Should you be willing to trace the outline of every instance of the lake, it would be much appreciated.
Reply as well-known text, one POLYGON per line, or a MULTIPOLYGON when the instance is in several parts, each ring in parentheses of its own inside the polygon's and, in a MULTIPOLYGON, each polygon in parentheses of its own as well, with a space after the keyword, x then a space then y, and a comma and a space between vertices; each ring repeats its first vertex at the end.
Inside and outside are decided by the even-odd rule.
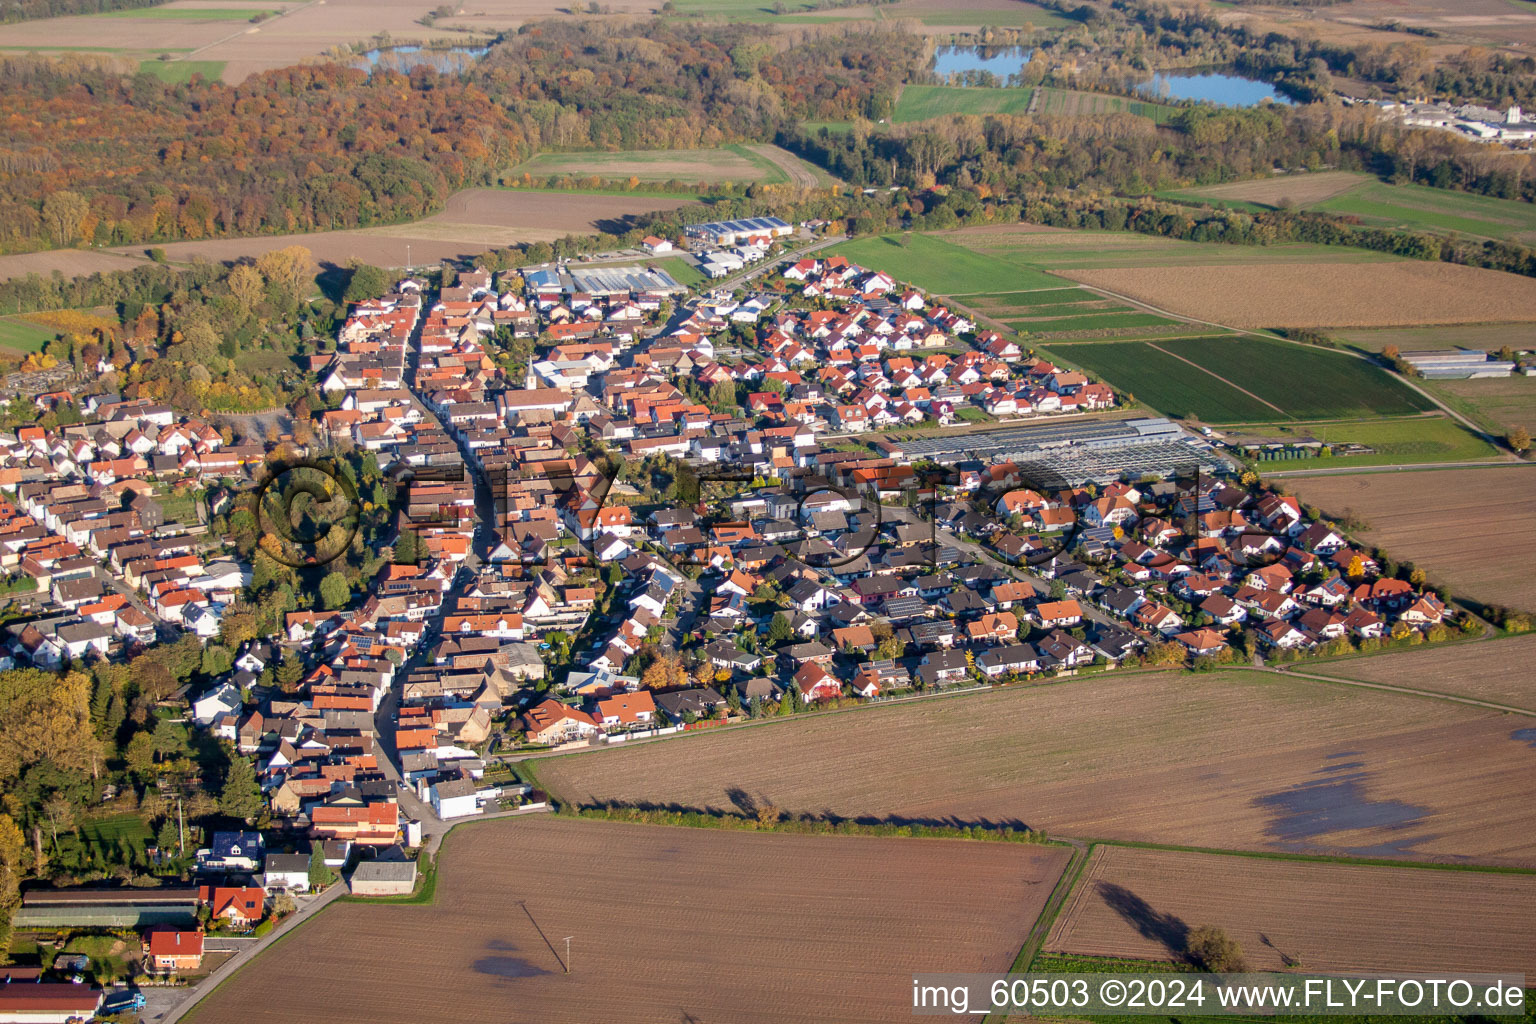
POLYGON ((355 59, 360 60, 370 69, 382 66, 408 72, 413 67, 424 65, 440 72, 448 73, 462 71, 489 51, 489 46, 436 49, 425 49, 417 45, 403 45, 382 49, 372 49, 357 55, 355 59))
POLYGON ((1209 70, 1179 70, 1155 73, 1151 79, 1138 85, 1136 90, 1152 99, 1193 100, 1238 107, 1255 106, 1267 100, 1278 103, 1291 104, 1292 100, 1280 93, 1269 83, 1250 79, 1228 72, 1209 70))
POLYGON ((943 46, 936 49, 934 60, 934 71, 941 79, 954 75, 960 76, 959 84, 970 84, 983 73, 995 76, 999 84, 1006 83, 1009 77, 1020 73, 1030 58, 1032 50, 1017 46, 943 46))

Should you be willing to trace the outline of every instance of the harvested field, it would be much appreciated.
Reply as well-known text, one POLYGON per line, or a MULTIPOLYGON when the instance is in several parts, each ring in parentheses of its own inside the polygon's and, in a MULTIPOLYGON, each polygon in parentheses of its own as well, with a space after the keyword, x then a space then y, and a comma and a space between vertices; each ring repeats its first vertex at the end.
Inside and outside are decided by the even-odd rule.
POLYGON ((1514 427, 1523 427, 1536 436, 1536 377, 1513 375, 1497 378, 1424 382, 1424 387, 1495 435, 1508 435, 1514 427))
POLYGON ((71 277, 131 268, 145 262, 139 256, 144 250, 134 250, 134 256, 102 250, 62 249, 0 256, 0 280, 8 280, 34 273, 45 277, 57 272, 67 277, 71 277))
POLYGON ((1408 686, 1420 689, 1477 698, 1536 712, 1536 676, 1530 668, 1536 658, 1536 635, 1523 635, 1445 647, 1424 647, 1363 658, 1353 658, 1318 667, 1319 673, 1348 679, 1408 686))
POLYGON ((508 176, 515 177, 526 173, 540 179, 550 176, 597 177, 602 179, 621 180, 632 176, 644 182, 662 182, 674 180, 688 183, 775 182, 787 180, 788 175, 777 163, 765 156, 742 147, 725 147, 720 149, 666 150, 613 152, 591 151, 542 153, 512 169, 508 176))
POLYGON ((1306 206, 1329 199, 1348 191, 1370 179, 1364 175, 1352 172, 1334 171, 1330 172, 1279 175, 1250 181, 1240 181, 1183 190, 1178 194, 1202 198, 1240 201, 1275 207, 1287 201, 1293 206, 1306 206))
MULTIPOLYGON (((409 224, 345 231, 208 240, 163 245, 169 259, 182 261, 197 257, 226 262, 295 244, 309 247, 318 261, 342 264, 353 258, 383 266, 404 266, 408 244, 412 263, 418 265, 443 259, 472 257, 491 248, 519 242, 550 241, 572 234, 585 234, 600 230, 627 230, 628 219, 638 214, 688 205, 693 200, 493 189, 470 189, 450 197, 443 212, 409 224)), ((144 252, 142 246, 117 250, 124 253, 144 252)), ((32 257, 6 257, 14 261, 32 257)))
POLYGON ((909 978, 915 955, 933 971, 1006 971, 1069 857, 1067 849, 1012 843, 761 834, 531 817, 468 825, 447 839, 433 906, 334 905, 212 993, 192 1015, 197 1024, 280 1024, 317 1016, 334 1023, 493 1021, 674 1023, 680 1020, 754 1022, 888 1021, 910 1011, 909 978), (571 971, 566 974, 564 936, 571 936, 571 971))
POLYGON ((1177 266, 1128 269, 1061 270, 1062 276, 1122 294, 1181 315, 1243 327, 1355 327, 1499 321, 1536 321, 1536 280, 1488 270, 1440 263, 1396 261, 1369 265, 1318 264, 1177 266))
POLYGON ((1294 243, 1250 247, 1185 241, 1131 233, 1046 228, 1034 225, 981 226, 942 233, 941 237, 954 244, 1003 259, 1051 270, 1142 267, 1229 266, 1248 264, 1321 263, 1366 263, 1399 262, 1394 256, 1344 247, 1294 243))
POLYGON ((1536 796, 1536 748, 1509 736, 1520 721, 1461 705, 1254 673, 1207 675, 1114 673, 1055 685, 819 716, 534 762, 543 785, 575 803, 648 802, 730 810, 742 792, 790 811, 886 819, 1015 822, 1065 835, 1212 847, 1536 865, 1536 799, 1511 799, 1517 793, 1536 796))
POLYGON ((1530 973, 1536 966, 1536 932, 1529 923, 1536 906, 1536 876, 1335 864, 1103 846, 1097 847, 1044 948, 1073 954, 1157 960, 1181 959, 1188 930, 1207 923, 1221 927, 1241 945, 1249 970, 1281 970, 1298 963, 1308 972, 1362 971, 1409 972, 1505 970, 1530 973))
POLYGON ((1536 349, 1536 326, 1529 324, 1478 325, 1345 330, 1337 333, 1335 337, 1365 351, 1379 352, 1388 346, 1397 346, 1401 351, 1440 350, 1461 347, 1490 349, 1495 351, 1507 344, 1517 349, 1536 349))
POLYGON ((1424 566, 1432 581, 1444 583, 1454 592, 1484 602, 1536 611, 1536 579, 1530 568, 1536 561, 1536 519, 1530 512, 1536 501, 1536 467, 1513 466, 1505 468, 1468 469, 1298 478, 1290 481, 1298 497, 1331 513, 1342 514, 1346 508, 1366 522, 1369 529, 1354 531, 1362 540, 1384 548, 1395 557, 1424 566))

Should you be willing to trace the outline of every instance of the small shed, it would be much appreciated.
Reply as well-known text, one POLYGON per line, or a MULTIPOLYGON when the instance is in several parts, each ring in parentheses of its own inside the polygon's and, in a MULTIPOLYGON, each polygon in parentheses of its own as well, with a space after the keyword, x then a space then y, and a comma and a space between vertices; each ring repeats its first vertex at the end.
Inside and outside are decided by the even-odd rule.
POLYGON ((354 895, 373 896, 408 895, 414 890, 417 874, 416 862, 412 860, 373 860, 360 863, 354 871, 350 880, 351 891, 354 895))

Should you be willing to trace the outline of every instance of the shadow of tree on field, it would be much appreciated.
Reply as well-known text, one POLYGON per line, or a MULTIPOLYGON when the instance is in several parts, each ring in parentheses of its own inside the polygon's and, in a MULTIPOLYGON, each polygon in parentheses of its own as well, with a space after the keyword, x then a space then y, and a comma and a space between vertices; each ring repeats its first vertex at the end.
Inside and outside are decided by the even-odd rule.
POLYGON ((1121 885, 1099 881, 1096 890, 1106 903, 1144 936, 1160 943, 1171 953, 1182 958, 1187 955, 1189 926, 1175 915, 1157 911, 1143 899, 1121 885))

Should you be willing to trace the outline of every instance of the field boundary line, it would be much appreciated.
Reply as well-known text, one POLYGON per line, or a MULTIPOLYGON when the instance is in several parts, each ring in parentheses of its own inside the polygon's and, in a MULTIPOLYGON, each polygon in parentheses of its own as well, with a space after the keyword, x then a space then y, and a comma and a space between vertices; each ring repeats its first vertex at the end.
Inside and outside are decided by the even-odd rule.
MULTIPOLYGON (((1359 857, 1341 854, 1313 854, 1278 851, 1215 848, 1108 838, 1079 839, 1095 848, 1099 846, 1237 857, 1267 860, 1423 870, 1519 875, 1536 875, 1536 868, 1513 865, 1500 865, 1469 862, 1453 862, 1418 860, 1400 860, 1378 857, 1359 857)), ((1052 836, 1055 841, 1070 842, 1066 837, 1052 836)))
POLYGON ((1325 675, 1314 672, 1299 672, 1277 667, 1273 668, 1241 667, 1238 671, 1260 672, 1323 682, 1381 690, 1424 698, 1443 700, 1505 713, 1536 717, 1536 709, 1519 707, 1462 695, 1390 684, 1325 675))
MULTIPOLYGON (((1305 343, 1270 332, 1237 327, 1175 313, 1127 295, 1103 287, 1084 284, 1082 286, 1169 318, 1219 328, 1231 332, 1267 340, 1308 347, 1305 343)), ((1451 407, 1435 395, 1416 384, 1413 380, 1388 367, 1384 367, 1368 355, 1346 348, 1337 348, 1332 351, 1364 361, 1380 368, 1386 373, 1429 401, 1437 408, 1451 417, 1479 437, 1499 448, 1497 439, 1464 415, 1451 407)), ((1508 459, 1517 458, 1508 452, 1500 452, 1508 459)))
MULTIPOLYGON (((1044 906, 1026 935, 1019 951, 1012 963, 1008 973, 1024 973, 1040 953, 1049 934, 1078 884, 1093 856, 1094 844, 1078 840, 1060 839, 1055 841, 1070 845, 1073 851, 1044 906)), ((1003 1024, 1009 1015, 994 1011, 983 1018, 983 1024, 1003 1024)))
MULTIPOLYGON (((249 34, 253 31, 248 25, 229 35, 187 52, 181 56, 174 59, 169 63, 175 63, 188 61, 205 51, 249 34)), ((259 32, 262 26, 291 15, 299 13, 319 4, 323 4, 326 0, 308 0, 310 1, 292 9, 278 12, 258 25, 254 30, 259 32)))
POLYGON ((1294 420, 1296 417, 1270 402, 1230 381, 1211 370, 1169 350, 1161 348, 1157 343, 1148 341, 1143 343, 1148 347, 1185 363, 1205 373, 1238 391, 1271 408, 1286 418, 1294 420))
POLYGON ((1324 675, 1313 672, 1298 672, 1276 667, 1235 666, 1232 671, 1263 673, 1349 686, 1380 690, 1428 699, 1435 699, 1468 705, 1498 712, 1536 717, 1536 710, 1517 707, 1467 696, 1389 684, 1324 675))

